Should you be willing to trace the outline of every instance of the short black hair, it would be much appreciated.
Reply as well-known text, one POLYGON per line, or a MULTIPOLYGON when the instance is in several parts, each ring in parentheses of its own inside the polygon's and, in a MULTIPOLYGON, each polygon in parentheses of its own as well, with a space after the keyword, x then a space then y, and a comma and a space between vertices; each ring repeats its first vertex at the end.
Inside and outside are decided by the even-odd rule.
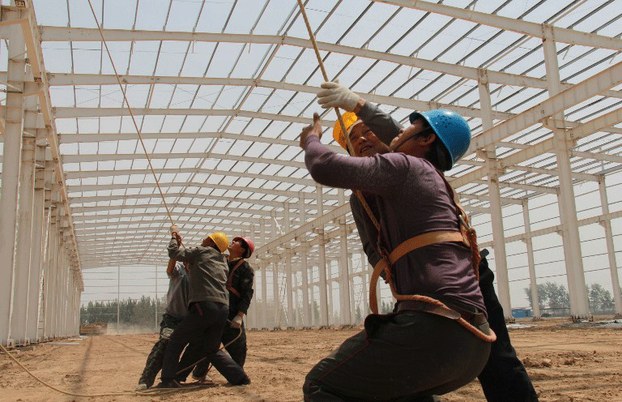
POLYGON ((426 153, 425 158, 433 164, 438 169, 445 172, 451 168, 451 159, 447 150, 443 143, 441 141, 438 135, 430 125, 427 120, 420 115, 411 119, 411 123, 417 120, 421 120, 424 130, 415 135, 428 136, 430 131, 436 135, 436 139, 432 144, 428 152, 426 153))

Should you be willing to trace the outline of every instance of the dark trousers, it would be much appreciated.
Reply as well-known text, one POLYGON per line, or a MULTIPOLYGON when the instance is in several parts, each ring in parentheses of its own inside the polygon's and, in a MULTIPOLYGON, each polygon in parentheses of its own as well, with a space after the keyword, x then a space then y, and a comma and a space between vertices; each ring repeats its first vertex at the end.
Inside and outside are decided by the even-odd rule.
POLYGON ((409 401, 450 392, 472 381, 481 371, 488 359, 490 344, 480 339, 453 320, 424 312, 408 311, 403 313, 384 315, 369 315, 365 321, 365 329, 347 340, 334 352, 322 360, 307 374, 303 388, 305 401, 382 400, 409 401))
POLYGON ((488 402, 529 402, 538 401, 538 397, 530 379, 522 363, 518 358, 512 345, 506 325, 502 307, 499 302, 493 286, 494 274, 490 269, 486 258, 482 258, 479 268, 480 276, 480 286, 487 311, 490 328, 496 333, 497 339, 492 345, 489 360, 478 378, 488 402))
POLYGON ((149 388, 153 385, 158 372, 162 368, 165 351, 167 346, 170 334, 168 332, 176 328, 182 319, 174 317, 168 314, 164 314, 160 326, 160 338, 154 345, 146 361, 145 367, 139 380, 139 384, 146 384, 149 388))
MULTIPOLYGON (((243 367, 245 363, 247 352, 247 345, 244 325, 242 324, 241 329, 233 328, 227 324, 223 332, 222 343, 232 359, 240 366, 243 367)), ((209 362, 205 360, 196 365, 193 371, 193 376, 197 377, 201 377, 206 375, 209 369, 209 362)), ((187 373, 181 378, 185 380, 187 373)), ((186 353, 184 355, 185 358, 186 353)))
POLYGON ((179 358, 186 344, 196 345, 202 356, 206 356, 231 384, 239 384, 247 379, 246 373, 226 354, 218 349, 228 314, 228 306, 219 303, 202 301, 204 302, 191 303, 189 315, 180 323, 171 336, 165 353, 161 379, 165 382, 176 379, 178 370, 187 366, 186 362, 179 363, 179 358))

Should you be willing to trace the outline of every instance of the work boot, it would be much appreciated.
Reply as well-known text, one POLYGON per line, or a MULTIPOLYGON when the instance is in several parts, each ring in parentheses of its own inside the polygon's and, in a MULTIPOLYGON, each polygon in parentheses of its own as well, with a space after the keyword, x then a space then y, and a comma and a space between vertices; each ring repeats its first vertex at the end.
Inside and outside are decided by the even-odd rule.
POLYGON ((193 373, 192 375, 192 379, 199 383, 199 384, 208 385, 214 384, 214 382, 208 374, 206 374, 202 376, 198 376, 193 373))
POLYGON ((135 391, 144 391, 148 389, 149 388, 147 384, 143 383, 139 383, 135 389, 135 391))
POLYGON ((181 388, 181 384, 174 380, 168 380, 166 381, 161 381, 156 387, 156 388, 165 389, 170 389, 181 388))
POLYGON ((236 385, 247 385, 251 384, 251 381, 249 377, 245 375, 237 384, 233 384, 236 385))

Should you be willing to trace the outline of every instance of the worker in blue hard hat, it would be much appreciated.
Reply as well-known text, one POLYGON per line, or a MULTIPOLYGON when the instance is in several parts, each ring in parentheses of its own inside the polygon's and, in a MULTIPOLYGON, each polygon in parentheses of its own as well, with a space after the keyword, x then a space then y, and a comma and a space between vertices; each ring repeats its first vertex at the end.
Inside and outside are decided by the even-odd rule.
MULTIPOLYGON (((435 110, 424 112, 415 112, 410 115, 411 126, 404 129, 390 116, 348 89, 336 83, 326 81, 318 95, 318 102, 324 107, 340 107, 349 111, 343 115, 345 134, 339 123, 335 124, 332 137, 353 156, 370 156, 390 152, 389 147, 380 141, 379 137, 397 151, 411 152, 414 143, 433 132, 437 138, 423 154, 437 169, 446 171, 467 152, 470 140, 470 131, 467 123, 459 114, 444 110, 435 110), (350 150, 346 138, 350 140, 350 150)), ((537 395, 523 365, 517 357, 510 341, 502 310, 492 284, 494 276, 485 258, 487 251, 483 250, 479 266, 480 286, 491 327, 499 338, 492 345, 489 359, 484 369, 478 377, 488 401, 537 401, 537 395)), ((382 259, 375 245, 378 238, 378 231, 366 213, 358 198, 353 195, 349 200, 364 250, 371 266, 378 266, 382 259)), ((331 384, 323 384, 317 377, 323 377, 329 371, 323 361, 308 375, 304 393, 313 393, 321 399, 322 393, 331 388, 331 384)), ((374 215, 378 215, 378 204, 375 196, 366 193, 365 197, 368 201, 368 207, 374 215)), ((431 394, 440 392, 436 389, 434 392, 420 393, 412 400, 423 401, 433 400, 431 394)), ((337 386, 336 393, 346 394, 353 383, 347 381, 337 386)), ((397 310, 405 311, 406 306, 400 306, 398 302, 397 310)), ((344 342, 341 351, 349 349, 344 342)), ((405 384, 405 389, 413 389, 409 384, 405 384)))

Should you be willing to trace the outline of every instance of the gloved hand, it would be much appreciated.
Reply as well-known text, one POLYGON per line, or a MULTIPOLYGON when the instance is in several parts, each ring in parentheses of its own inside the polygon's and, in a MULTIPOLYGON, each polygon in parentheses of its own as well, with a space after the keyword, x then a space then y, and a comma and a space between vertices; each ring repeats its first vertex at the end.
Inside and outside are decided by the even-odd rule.
POLYGON ((362 98, 346 87, 336 82, 323 82, 321 85, 322 90, 317 93, 318 101, 322 108, 328 108, 339 107, 349 112, 353 112, 362 98))
POLYGON ((239 329, 242 325, 243 320, 243 316, 239 315, 236 315, 233 320, 232 320, 230 325, 232 328, 239 329))
POLYGON ((170 227, 170 232, 171 234, 178 233, 179 233, 179 229, 177 225, 176 226, 175 224, 170 227))

